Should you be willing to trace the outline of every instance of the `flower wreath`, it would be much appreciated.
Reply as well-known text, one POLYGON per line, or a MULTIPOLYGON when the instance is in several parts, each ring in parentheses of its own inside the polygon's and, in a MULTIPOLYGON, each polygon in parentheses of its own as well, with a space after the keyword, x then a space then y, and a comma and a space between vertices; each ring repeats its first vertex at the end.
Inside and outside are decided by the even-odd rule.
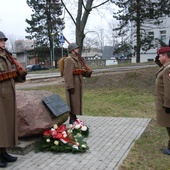
POLYGON ((69 128, 67 128, 65 124, 63 124, 59 126, 56 124, 50 129, 44 131, 42 139, 36 144, 36 151, 44 151, 63 152, 70 152, 74 153, 79 152, 84 152, 89 149, 89 148, 84 138, 88 137, 89 133, 89 129, 83 122, 78 119, 74 122, 74 124, 69 124, 69 128))

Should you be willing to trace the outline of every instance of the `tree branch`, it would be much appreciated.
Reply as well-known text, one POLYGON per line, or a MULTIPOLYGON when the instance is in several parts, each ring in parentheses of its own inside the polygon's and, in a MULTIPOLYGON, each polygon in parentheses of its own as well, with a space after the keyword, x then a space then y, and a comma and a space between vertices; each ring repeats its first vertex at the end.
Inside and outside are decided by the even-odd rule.
POLYGON ((100 6, 101 6, 110 1, 111 0, 106 0, 106 1, 102 3, 91 8, 91 10, 100 6))
POLYGON ((71 18, 77 28, 77 24, 73 17, 67 8, 64 2, 62 1, 64 0, 61 0, 61 2, 64 7, 71 18))

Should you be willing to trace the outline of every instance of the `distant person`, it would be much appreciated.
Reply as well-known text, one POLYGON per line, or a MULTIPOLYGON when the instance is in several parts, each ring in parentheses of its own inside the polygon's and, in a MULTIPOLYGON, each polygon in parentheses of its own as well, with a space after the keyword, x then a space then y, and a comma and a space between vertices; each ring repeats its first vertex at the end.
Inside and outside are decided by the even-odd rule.
POLYGON ((89 76, 86 71, 84 66, 79 57, 79 46, 75 43, 70 43, 68 47, 68 53, 69 51, 68 57, 65 58, 64 63, 64 72, 63 76, 65 81, 66 94, 67 102, 70 108, 70 118, 69 123, 72 124, 77 123, 75 122, 80 121, 77 119, 77 115, 82 115, 82 97, 83 93, 82 91, 83 81, 83 77, 89 77, 89 76))
POLYGON ((157 121, 158 125, 165 127, 166 127, 167 132, 169 137, 167 148, 165 148, 161 149, 163 154, 170 155, 170 47, 161 47, 157 52, 159 58, 157 58, 160 62, 159 66, 160 65, 161 66, 156 75, 156 105, 157 121))
MULTIPOLYGON (((16 68, 16 66, 12 60, 12 59, 16 61, 15 59, 9 57, 12 55, 5 49, 5 44, 8 39, 9 38, 6 38, 4 34, 0 31, 0 167, 6 167, 8 163, 9 162, 13 162, 17 160, 17 157, 11 155, 7 153, 7 148, 10 147, 10 148, 16 146, 18 143, 18 132, 17 119, 16 106, 15 85, 15 80, 17 80, 24 81, 25 77, 20 77, 16 68)), ((26 75, 25 68, 24 69, 24 75, 26 75)))

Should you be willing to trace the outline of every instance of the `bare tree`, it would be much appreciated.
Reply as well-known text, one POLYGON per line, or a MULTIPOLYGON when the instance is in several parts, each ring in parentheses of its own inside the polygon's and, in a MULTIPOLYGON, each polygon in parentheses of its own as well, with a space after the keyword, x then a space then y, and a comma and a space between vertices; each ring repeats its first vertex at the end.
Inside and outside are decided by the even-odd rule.
POLYGON ((16 52, 15 46, 15 42, 19 39, 24 39, 24 37, 20 36, 19 37, 13 34, 8 34, 5 36, 9 39, 8 40, 6 43, 6 47, 8 51, 12 53, 15 52, 16 52))
POLYGON ((78 11, 77 12, 76 18, 74 18, 72 13, 71 12, 67 7, 65 2, 62 0, 61 1, 61 2, 72 20, 75 26, 76 42, 80 47, 80 54, 82 53, 83 43, 85 36, 85 29, 87 22, 89 16, 92 10, 101 6, 105 4, 110 2, 110 0, 104 0, 99 3, 100 4, 94 5, 94 0, 78 0, 78 3, 77 10, 76 10, 74 5, 74 11, 78 11))
POLYGON ((100 45, 100 43, 97 38, 92 38, 86 37, 84 40, 84 46, 87 50, 88 47, 89 50, 94 48, 98 48, 100 45))

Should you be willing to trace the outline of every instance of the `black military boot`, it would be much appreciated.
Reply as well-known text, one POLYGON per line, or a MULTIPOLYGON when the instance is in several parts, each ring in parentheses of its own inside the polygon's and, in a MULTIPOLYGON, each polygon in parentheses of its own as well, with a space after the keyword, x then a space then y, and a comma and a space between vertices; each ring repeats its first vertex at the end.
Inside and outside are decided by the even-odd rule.
POLYGON ((2 157, 5 161, 10 162, 15 162, 17 159, 17 157, 9 155, 6 151, 5 153, 2 153, 2 157))
POLYGON ((15 162, 17 159, 17 157, 9 155, 6 150, 6 148, 2 148, 4 149, 2 150, 1 155, 2 159, 6 161, 7 162, 15 162))
MULTIPOLYGON (((167 148, 165 148, 161 149, 162 153, 166 155, 170 155, 170 141, 169 139, 167 148)), ((167 133, 168 131, 168 135, 170 138, 170 127, 166 127, 167 133)))
POLYGON ((0 152, 0 167, 6 167, 7 166, 7 162, 2 158, 2 154, 0 152))
POLYGON ((0 167, 4 168, 5 167, 7 166, 7 162, 3 160, 0 159, 0 167))
POLYGON ((170 155, 170 141, 169 139, 167 148, 164 148, 162 149, 162 153, 166 155, 170 155))
POLYGON ((70 117, 69 124, 74 124, 74 122, 75 122, 77 118, 75 114, 74 116, 74 114, 70 112, 69 115, 70 113, 70 117))

